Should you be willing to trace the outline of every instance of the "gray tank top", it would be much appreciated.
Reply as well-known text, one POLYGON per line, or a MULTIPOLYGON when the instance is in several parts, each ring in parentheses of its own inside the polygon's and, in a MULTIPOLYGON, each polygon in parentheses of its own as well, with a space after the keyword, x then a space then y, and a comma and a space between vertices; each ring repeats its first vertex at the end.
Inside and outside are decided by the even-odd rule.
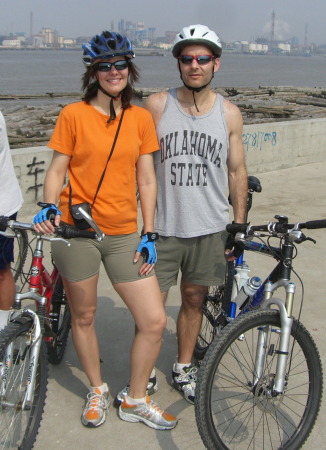
POLYGON ((155 168, 158 182, 157 212, 155 222, 155 231, 164 236, 174 236, 185 238, 200 236, 215 233, 224 229, 229 219, 229 207, 227 198, 228 184, 226 164, 229 147, 229 137, 224 115, 223 102, 223 96, 217 95, 214 106, 208 114, 201 116, 192 116, 186 113, 180 106, 176 96, 176 89, 171 89, 168 94, 165 108, 157 130, 161 150, 154 153, 155 168))

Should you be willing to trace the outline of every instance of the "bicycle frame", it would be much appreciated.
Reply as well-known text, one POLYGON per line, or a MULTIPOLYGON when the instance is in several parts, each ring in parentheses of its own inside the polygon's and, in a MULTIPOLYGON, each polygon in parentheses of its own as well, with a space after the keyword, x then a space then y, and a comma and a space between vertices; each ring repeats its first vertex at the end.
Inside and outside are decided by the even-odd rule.
POLYGON ((43 249, 43 242, 44 238, 41 236, 36 236, 37 242, 33 254, 32 262, 31 266, 28 291, 24 293, 16 293, 13 309, 21 309, 21 301, 27 299, 33 299, 36 303, 38 312, 39 310, 46 312, 46 316, 48 317, 50 313, 51 303, 51 299, 54 287, 59 275, 58 271, 54 265, 51 275, 44 266, 43 263, 44 256, 43 249))
MULTIPOLYGON (((261 253, 268 255, 275 255, 282 256, 282 260, 278 263, 253 296, 249 298, 239 313, 241 315, 256 309, 270 309, 273 305, 277 307, 280 313, 281 327, 279 348, 277 350, 277 364, 274 383, 270 393, 271 396, 281 394, 284 390, 286 379, 286 366, 289 353, 289 343, 293 320, 292 316, 294 296, 296 287, 294 283, 290 281, 291 273, 291 267, 288 262, 293 260, 294 245, 288 237, 286 237, 281 249, 274 247, 270 248, 267 246, 254 241, 250 241, 246 243, 245 250, 261 253), (285 288, 285 302, 280 298, 274 298, 273 293, 281 287, 285 288)), ((255 360, 256 373, 252 384, 255 386, 261 378, 264 370, 266 357, 268 332, 273 332, 269 327, 265 327, 259 330, 259 335, 255 360)), ((236 260, 236 266, 242 272, 238 278, 236 289, 238 292, 242 288, 248 278, 249 265, 248 267, 244 260, 243 254, 236 260)), ((230 319, 234 319, 236 316, 237 305, 235 296, 230 305, 230 319)))

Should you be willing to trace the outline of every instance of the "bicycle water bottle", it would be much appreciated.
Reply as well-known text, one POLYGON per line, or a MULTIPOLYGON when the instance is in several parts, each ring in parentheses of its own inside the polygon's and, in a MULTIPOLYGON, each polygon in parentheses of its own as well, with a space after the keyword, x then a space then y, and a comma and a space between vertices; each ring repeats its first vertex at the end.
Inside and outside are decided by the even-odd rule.
POLYGON ((249 277, 250 268, 249 267, 244 260, 239 264, 235 267, 234 281, 235 279, 236 283, 233 284, 233 285, 231 298, 234 299, 243 286, 246 284, 249 277))
POLYGON ((240 308, 248 298, 249 297, 253 297, 262 284, 262 280, 258 277, 257 276, 253 276, 253 277, 248 278, 245 284, 244 284, 239 292, 233 301, 235 303, 236 303, 238 308, 240 308))

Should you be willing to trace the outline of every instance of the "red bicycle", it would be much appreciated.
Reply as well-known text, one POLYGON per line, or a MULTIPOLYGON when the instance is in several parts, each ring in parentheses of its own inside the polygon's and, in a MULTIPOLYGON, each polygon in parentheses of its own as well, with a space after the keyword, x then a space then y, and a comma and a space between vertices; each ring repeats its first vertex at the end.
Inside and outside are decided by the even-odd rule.
POLYGON ((102 240, 104 235, 91 231, 81 231, 68 226, 61 226, 56 228, 55 235, 41 235, 34 232, 33 224, 14 221, 6 217, 0 217, 0 233, 12 237, 21 230, 29 230, 36 236, 29 243, 29 248, 35 242, 30 270, 25 275, 23 270, 19 276, 24 285, 16 294, 13 308, 7 325, 0 333, 0 448, 20 448, 26 450, 32 448, 35 440, 42 417, 46 397, 48 369, 47 362, 57 364, 62 360, 67 342, 70 328, 70 313, 61 278, 53 260, 50 272, 44 267, 43 241, 63 240, 70 245, 66 239, 81 237, 102 240), (22 308, 22 302, 28 303, 26 308, 22 308), (27 283, 28 289, 24 292, 27 283))

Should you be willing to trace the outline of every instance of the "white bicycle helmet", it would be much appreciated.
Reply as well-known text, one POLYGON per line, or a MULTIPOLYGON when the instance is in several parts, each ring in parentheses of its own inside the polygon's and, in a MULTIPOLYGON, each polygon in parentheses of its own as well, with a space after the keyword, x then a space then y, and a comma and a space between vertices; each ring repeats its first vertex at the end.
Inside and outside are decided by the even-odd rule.
POLYGON ((200 44, 208 46, 216 57, 220 57, 222 52, 222 46, 221 42, 219 38, 214 31, 211 30, 206 26, 198 24, 196 25, 191 25, 183 28, 181 32, 177 34, 173 44, 172 52, 174 57, 178 57, 183 47, 187 45, 200 44))

